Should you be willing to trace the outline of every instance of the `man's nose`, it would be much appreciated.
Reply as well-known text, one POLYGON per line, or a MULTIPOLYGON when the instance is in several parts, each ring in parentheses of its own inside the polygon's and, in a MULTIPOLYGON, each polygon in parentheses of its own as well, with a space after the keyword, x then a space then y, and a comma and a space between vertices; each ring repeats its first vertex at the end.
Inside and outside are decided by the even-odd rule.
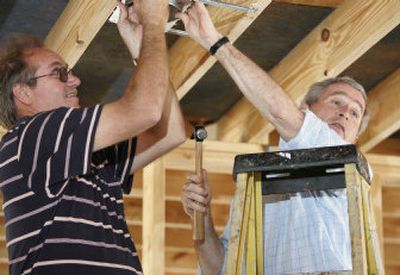
POLYGON ((349 118, 349 108, 346 106, 342 106, 339 110, 339 115, 340 117, 344 117, 347 121, 349 118))
POLYGON ((71 86, 76 86, 76 87, 80 85, 81 82, 79 77, 75 75, 71 70, 68 75, 67 84, 71 86))

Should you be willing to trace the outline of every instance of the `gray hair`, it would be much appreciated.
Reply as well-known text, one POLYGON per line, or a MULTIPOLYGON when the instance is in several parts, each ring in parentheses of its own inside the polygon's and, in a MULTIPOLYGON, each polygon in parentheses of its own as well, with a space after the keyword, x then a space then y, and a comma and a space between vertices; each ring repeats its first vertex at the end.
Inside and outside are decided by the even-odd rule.
POLYGON ((25 60, 25 50, 32 48, 43 47, 42 43, 38 38, 30 36, 19 36, 11 39, 0 49, 0 125, 5 128, 8 129, 12 128, 17 118, 17 113, 13 93, 13 89, 16 84, 25 84, 31 86, 37 85, 36 83, 29 80, 34 77, 35 69, 29 67, 25 60))
POLYGON ((327 87, 333 84, 339 83, 343 83, 348 85, 352 87, 361 93, 365 101, 366 105, 362 120, 361 121, 358 133, 359 134, 363 133, 367 127, 370 117, 367 107, 367 95, 365 90, 362 85, 352 78, 347 76, 342 76, 344 77, 329 78, 319 82, 314 83, 309 89, 306 95, 303 100, 303 102, 310 106, 317 102, 320 97, 325 91, 327 87))

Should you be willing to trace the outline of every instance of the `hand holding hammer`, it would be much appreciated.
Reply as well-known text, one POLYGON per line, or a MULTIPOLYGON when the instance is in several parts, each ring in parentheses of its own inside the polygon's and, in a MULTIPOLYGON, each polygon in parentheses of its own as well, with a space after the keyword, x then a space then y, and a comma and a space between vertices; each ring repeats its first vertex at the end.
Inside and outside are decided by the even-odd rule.
MULTIPOLYGON (((196 151, 195 156, 195 172, 197 176, 201 178, 201 182, 203 182, 202 173, 202 144, 203 140, 207 138, 207 132, 203 126, 195 126, 195 128, 191 138, 196 140, 195 147, 196 151)), ((198 211, 194 211, 193 222, 193 240, 204 240, 205 233, 204 232, 204 214, 198 211)))

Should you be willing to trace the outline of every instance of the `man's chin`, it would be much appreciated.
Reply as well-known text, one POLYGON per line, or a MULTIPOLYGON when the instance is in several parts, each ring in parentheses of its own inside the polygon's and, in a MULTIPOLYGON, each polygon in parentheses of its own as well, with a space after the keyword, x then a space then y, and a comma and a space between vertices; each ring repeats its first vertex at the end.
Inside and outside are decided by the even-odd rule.
POLYGON ((345 135, 344 131, 339 127, 330 125, 328 126, 337 133, 341 138, 345 140, 345 135))
POLYGON ((75 98, 77 99, 72 99, 67 102, 67 106, 73 108, 79 108, 81 107, 79 103, 79 98, 75 98))

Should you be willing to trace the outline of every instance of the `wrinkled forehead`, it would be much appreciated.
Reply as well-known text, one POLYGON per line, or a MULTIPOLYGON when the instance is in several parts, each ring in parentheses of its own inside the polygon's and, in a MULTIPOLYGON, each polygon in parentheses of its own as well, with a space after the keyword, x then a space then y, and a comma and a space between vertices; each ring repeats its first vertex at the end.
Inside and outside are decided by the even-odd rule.
POLYGON ((340 95, 345 96, 347 97, 358 105, 359 105, 363 112, 366 108, 366 95, 361 91, 346 83, 335 83, 330 85, 329 85, 324 91, 322 95, 323 97, 327 97, 336 95, 340 95))
POLYGON ((66 65, 65 61, 57 54, 50 50, 43 48, 32 48, 24 50, 25 60, 31 68, 33 68, 37 70, 46 69, 50 67, 54 64, 58 64, 64 66, 66 65))

